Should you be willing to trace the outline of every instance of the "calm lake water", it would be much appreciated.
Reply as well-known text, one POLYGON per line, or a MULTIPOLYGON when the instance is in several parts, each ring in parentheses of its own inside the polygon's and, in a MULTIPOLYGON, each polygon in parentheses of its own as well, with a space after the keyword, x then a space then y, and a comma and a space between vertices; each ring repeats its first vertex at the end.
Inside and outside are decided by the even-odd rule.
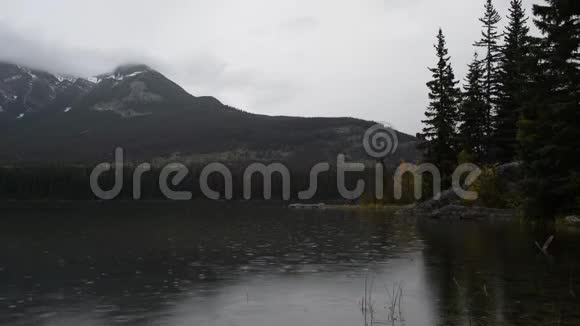
POLYGON ((536 247, 534 241, 543 242, 556 231, 545 228, 522 225, 459 223, 394 218, 389 213, 327 210, 302 211, 273 207, 252 207, 248 204, 207 207, 201 205, 178 207, 162 204, 120 205, 58 208, 2 209, 0 227, 0 325, 97 325, 124 324, 134 325, 345 326, 365 325, 361 304, 366 288, 375 324, 420 326, 445 325, 580 325, 580 232, 559 229, 546 257, 536 247))

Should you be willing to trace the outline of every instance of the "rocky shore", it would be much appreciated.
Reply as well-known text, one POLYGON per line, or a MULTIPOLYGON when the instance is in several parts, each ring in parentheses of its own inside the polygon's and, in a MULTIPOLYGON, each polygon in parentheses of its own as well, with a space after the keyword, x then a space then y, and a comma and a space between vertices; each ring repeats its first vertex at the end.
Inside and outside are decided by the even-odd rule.
POLYGON ((442 193, 440 200, 432 199, 415 205, 411 207, 405 207, 396 212, 396 216, 419 217, 446 220, 465 220, 498 221, 507 221, 512 220, 517 217, 517 210, 511 209, 501 209, 461 205, 460 200, 452 189, 442 193))
MULTIPOLYGON (((401 209, 395 213, 397 216, 420 217, 447 220, 465 220, 498 221, 507 221, 515 219, 518 215, 518 211, 514 209, 509 209, 489 208, 476 201, 468 206, 456 193, 452 188, 441 193, 440 199, 432 199, 407 207, 401 209)), ((506 193, 519 191, 520 172, 520 163, 515 162, 496 167, 495 170, 501 181, 502 187, 506 193)))

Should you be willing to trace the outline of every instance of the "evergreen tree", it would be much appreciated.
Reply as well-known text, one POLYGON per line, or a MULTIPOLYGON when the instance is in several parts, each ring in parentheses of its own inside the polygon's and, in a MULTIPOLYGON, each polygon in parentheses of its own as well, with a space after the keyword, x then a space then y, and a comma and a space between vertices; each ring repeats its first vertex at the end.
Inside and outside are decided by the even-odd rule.
POLYGON ((493 140, 494 152, 492 156, 498 161, 503 163, 513 161, 516 157, 518 147, 517 138, 517 122, 519 118, 523 104, 527 79, 526 70, 526 61, 528 60, 529 50, 528 46, 529 42, 527 20, 526 14, 522 4, 522 0, 511 0, 511 4, 510 13, 508 17, 509 21, 505 33, 499 72, 499 96, 497 110, 497 115, 495 119, 495 130, 493 140))
POLYGON ((580 16, 572 11, 572 3, 567 1, 547 0, 545 5, 534 5, 535 24, 544 36, 536 50, 538 56, 537 63, 537 70, 534 75, 533 93, 524 108, 519 137, 522 144, 522 154, 525 164, 526 176, 527 214, 539 217, 552 217, 557 214, 578 210, 580 191, 580 165, 577 160, 580 155, 580 58, 579 54, 580 36, 580 16))
POLYGON ((501 36, 498 31, 498 24, 502 19, 493 5, 492 0, 486 0, 484 16, 478 20, 483 23, 482 39, 474 44, 477 47, 485 48, 486 56, 482 61, 484 68, 484 90, 486 105, 485 135, 486 139, 484 143, 485 150, 488 151, 490 147, 490 140, 494 127, 493 122, 497 101, 499 89, 498 84, 498 69, 501 56, 500 47, 499 43, 501 36))
POLYGON ((478 59, 477 52, 474 57, 474 61, 470 64, 464 88, 463 99, 460 109, 459 116, 459 130, 461 147, 462 151, 461 156, 461 161, 479 162, 483 159, 484 151, 483 144, 485 133, 486 109, 484 86, 483 82, 484 70, 481 63, 478 59))
POLYGON ((427 109, 426 114, 427 119, 423 121, 426 126, 420 136, 423 141, 421 147, 424 151, 424 160, 435 165, 439 168, 444 179, 450 177, 455 166, 457 155, 457 137, 456 126, 458 109, 458 105, 460 98, 460 94, 451 64, 446 45, 445 36, 440 28, 437 38, 437 43, 435 47, 438 60, 436 67, 428 69, 432 72, 433 79, 427 85, 430 91, 429 94, 430 103, 427 109))

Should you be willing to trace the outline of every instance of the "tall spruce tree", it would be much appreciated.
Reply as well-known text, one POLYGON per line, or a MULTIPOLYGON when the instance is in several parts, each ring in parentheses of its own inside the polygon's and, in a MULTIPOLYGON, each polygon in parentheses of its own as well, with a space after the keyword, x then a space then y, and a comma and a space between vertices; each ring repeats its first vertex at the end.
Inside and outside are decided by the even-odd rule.
POLYGON ((526 64, 529 57, 529 28, 527 24, 527 18, 523 7, 522 0, 511 0, 511 6, 509 10, 508 23, 505 33, 499 70, 499 90, 495 123, 495 129, 493 137, 493 156, 496 161, 504 163, 512 161, 516 158, 518 149, 517 134, 517 124, 524 101, 527 79, 526 64))
POLYGON ((475 53, 473 62, 469 65, 469 69, 466 78, 466 82, 464 86, 463 99, 460 107, 459 116, 459 131, 461 148, 460 161, 481 162, 485 153, 483 145, 485 134, 486 111, 487 107, 485 99, 484 84, 483 85, 484 70, 482 65, 475 53))
POLYGON ((580 199, 580 165, 577 160, 580 155, 580 25, 580 16, 572 11, 574 3, 570 1, 547 0, 545 5, 534 5, 535 24, 543 35, 537 48, 537 70, 534 76, 533 93, 525 106, 520 124, 519 138, 522 144, 522 151, 526 172, 526 211, 530 216, 551 218, 555 215, 578 210, 580 199))
POLYGON ((491 136, 493 132, 494 125, 493 125, 499 89, 498 82, 498 72, 501 55, 501 48, 499 44, 501 37, 498 31, 498 23, 502 20, 491 0, 486 0, 484 7, 485 11, 483 17, 479 19, 483 26, 482 35, 482 39, 474 44, 477 47, 484 48, 486 52, 486 56, 482 61, 484 68, 484 89, 486 105, 485 135, 486 137, 483 144, 486 152, 491 148, 491 136))
POLYGON ((421 135, 422 142, 421 147, 424 151, 424 160, 437 166, 440 170, 445 180, 450 177, 456 165, 457 151, 457 139, 456 124, 460 94, 450 60, 443 31, 440 28, 437 38, 437 43, 435 47, 438 60, 436 67, 428 69, 432 72, 433 79, 426 84, 430 90, 429 95, 430 103, 426 111, 426 120, 422 121, 426 126, 421 135))

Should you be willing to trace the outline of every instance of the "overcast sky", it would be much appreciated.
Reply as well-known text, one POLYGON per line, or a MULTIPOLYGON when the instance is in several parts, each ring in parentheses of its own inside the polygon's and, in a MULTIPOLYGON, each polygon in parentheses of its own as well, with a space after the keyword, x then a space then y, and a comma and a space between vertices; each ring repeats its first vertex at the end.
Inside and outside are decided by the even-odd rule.
MULTIPOLYGON (((252 112, 275 115, 324 116, 349 116, 389 123, 399 130, 414 134, 420 130, 427 99, 426 83, 430 77, 427 67, 435 64, 433 45, 438 27, 442 27, 446 34, 457 77, 463 79, 467 64, 475 52, 471 44, 480 37, 480 24, 477 19, 482 15, 484 0, 307 0, 282 1, 262 0, 211 0, 203 1, 181 0, 101 0, 97 1, 57 0, 47 1, 19 0, 3 2, 0 14, 0 60, 9 60, 55 72, 89 76, 112 70, 117 65, 130 62, 146 63, 173 79, 194 95, 211 95, 230 105, 252 112)), ((494 0, 505 21, 510 0, 494 0)), ((525 6, 531 8, 531 0, 525 6)))

